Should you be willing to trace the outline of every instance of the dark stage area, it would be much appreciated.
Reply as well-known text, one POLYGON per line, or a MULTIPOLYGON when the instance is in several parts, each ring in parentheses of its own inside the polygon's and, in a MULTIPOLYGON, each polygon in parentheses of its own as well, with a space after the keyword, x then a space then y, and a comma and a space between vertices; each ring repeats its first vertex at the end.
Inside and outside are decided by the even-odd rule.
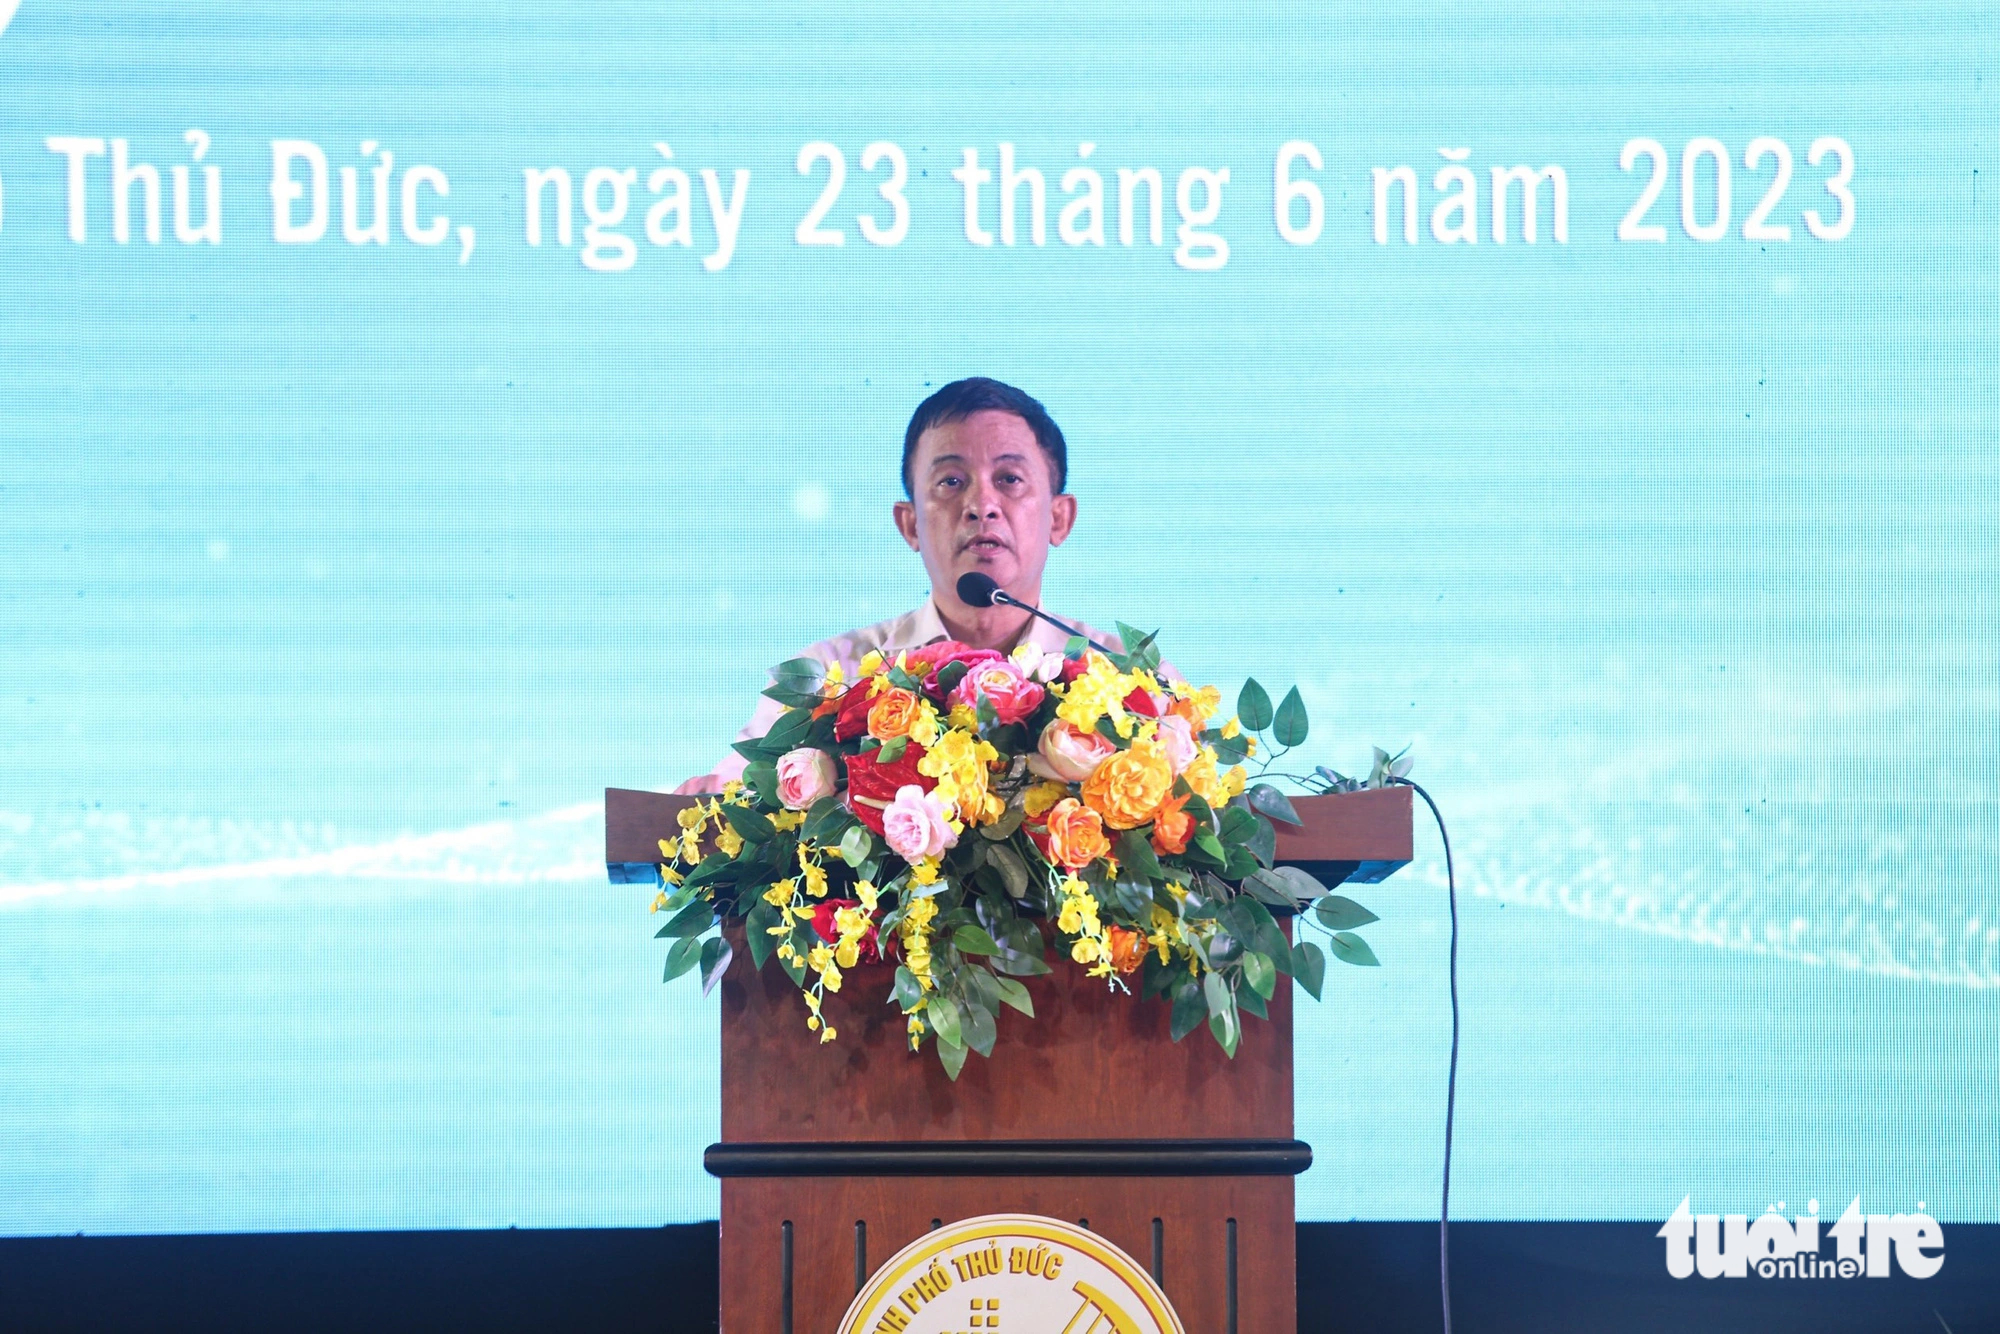
MULTIPOLYGON (((25 1238, 0 1240, 0 1330, 566 1330, 695 1332, 716 1329, 718 1247, 714 1223, 659 1228, 25 1238)), ((1464 1223, 1451 1230, 1455 1328, 1465 1334, 1545 1334, 1549 1331, 1700 1331, 1704 1334, 1798 1330, 1827 1334, 1886 1334, 1890 1331, 2000 1332, 2000 1225, 1947 1225, 1944 1268, 1934 1277, 1836 1280, 1671 1279, 1654 1223, 1464 1223)), ((1436 1227, 1427 1223, 1301 1223, 1298 1228, 1300 1331, 1435 1331, 1440 1329, 1436 1227)))

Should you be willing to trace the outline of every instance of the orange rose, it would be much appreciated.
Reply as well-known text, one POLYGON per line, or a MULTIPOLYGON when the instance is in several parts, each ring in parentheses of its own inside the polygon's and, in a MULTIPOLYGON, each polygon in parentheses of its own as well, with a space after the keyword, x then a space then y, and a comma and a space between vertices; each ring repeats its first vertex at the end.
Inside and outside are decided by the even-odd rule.
POLYGON ((892 687, 875 698, 867 714, 868 733, 879 740, 885 741, 908 735, 918 716, 919 699, 912 691, 892 687))
POLYGON ((1184 810, 1189 797, 1168 797, 1155 811, 1151 845, 1160 855, 1178 855, 1184 853, 1194 831, 1194 818, 1184 810))
POLYGON ((1098 813, 1072 798, 1064 798, 1049 810, 1045 818, 1048 855, 1055 861, 1072 869, 1081 869, 1109 853, 1110 847, 1098 813))
POLYGON ((1141 967, 1149 950, 1146 939, 1137 932, 1117 925, 1110 925, 1106 931, 1111 953, 1111 961, 1116 971, 1121 974, 1132 974, 1141 967))
POLYGON ((1083 784, 1082 795, 1084 802, 1103 816, 1106 824, 1115 829, 1131 829, 1150 819, 1172 786, 1173 776, 1169 762, 1162 751, 1153 746, 1137 746, 1104 760, 1083 784))
POLYGON ((1183 718, 1188 722, 1193 733, 1198 735, 1204 728, 1206 723, 1194 701, 1183 698, 1175 698, 1169 707, 1168 711, 1169 715, 1183 718))

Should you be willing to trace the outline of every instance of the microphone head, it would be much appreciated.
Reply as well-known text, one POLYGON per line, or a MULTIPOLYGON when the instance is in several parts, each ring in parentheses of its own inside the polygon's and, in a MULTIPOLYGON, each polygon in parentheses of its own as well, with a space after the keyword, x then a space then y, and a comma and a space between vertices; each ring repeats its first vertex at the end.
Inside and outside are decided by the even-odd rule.
POLYGON ((955 592, 961 601, 971 607, 988 607, 994 605, 995 595, 1000 589, 997 583, 992 577, 976 571, 963 574, 956 583, 955 592))

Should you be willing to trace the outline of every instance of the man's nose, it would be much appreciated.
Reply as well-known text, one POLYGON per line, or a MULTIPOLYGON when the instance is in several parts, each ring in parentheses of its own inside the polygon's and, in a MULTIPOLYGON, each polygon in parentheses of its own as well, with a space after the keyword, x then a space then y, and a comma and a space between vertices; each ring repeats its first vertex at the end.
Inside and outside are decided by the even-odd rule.
POLYGON ((999 517, 1000 512, 997 500, 997 494, 975 479, 968 487, 964 497, 964 512, 966 517, 976 521, 999 517))

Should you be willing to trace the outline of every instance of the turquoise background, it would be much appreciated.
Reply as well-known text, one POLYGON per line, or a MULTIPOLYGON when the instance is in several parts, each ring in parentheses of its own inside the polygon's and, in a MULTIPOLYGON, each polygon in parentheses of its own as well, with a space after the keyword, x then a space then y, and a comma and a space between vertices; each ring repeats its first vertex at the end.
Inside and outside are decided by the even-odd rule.
MULTIPOLYGON (((716 1136, 716 1010, 685 982, 662 989, 645 888, 604 883, 601 788, 667 786, 717 759, 772 663, 823 635, 916 606, 925 579, 888 524, 902 424, 930 386, 989 373, 1040 396, 1070 436, 1081 526, 1050 564, 1048 602, 1083 619, 1161 625, 1168 654, 1196 680, 1298 682, 1313 712, 1313 756, 1350 772, 1407 743, 1452 826, 1464 933, 1454 1215, 1490 1219, 1652 1219, 1804 1201, 2000 1222, 2000 762, 2000 395, 1993 12, 1983 4, 1642 8, 1510 3, 1359 19, 1309 5, 1114 18, 1051 4, 973 18, 799 5, 741 15, 632 6, 23 4, 0 49, 0 1233, 661 1224, 716 1215, 698 1152, 716 1136), (967 245, 950 167, 1005 140, 1058 187, 1087 139, 1093 168, 1156 165, 1169 184, 1166 247, 1068 247, 967 245), (271 241, 268 143, 312 138, 339 169, 364 138, 449 172, 451 221, 477 227, 477 251, 345 244, 271 241), (224 243, 159 246, 111 241, 106 163, 92 163, 89 241, 66 240, 57 134, 121 136, 166 176, 203 128, 224 181, 224 243), (522 167, 636 167, 634 269, 605 275, 521 236, 522 167), (1741 166, 1756 134, 1791 145, 1790 243, 1692 242, 1678 225, 1678 154, 1698 134, 1731 148, 1737 225, 1770 177, 1741 166), (1482 186, 1478 246, 1372 243, 1369 168, 1412 164, 1427 215, 1441 147, 1463 146, 1482 186), (753 173, 735 259, 713 274, 705 205, 692 253, 642 241, 657 140, 686 168, 753 173), (1553 162, 1569 172, 1570 242, 1491 244, 1486 169, 1553 162), (1185 166, 1227 167, 1219 273, 1175 267, 1173 181, 1185 166), (1285 245, 1272 222, 1272 159, 1294 137, 1320 147, 1326 231, 1311 248, 1285 245), (862 243, 854 213, 886 215, 858 158, 878 138, 909 154, 910 237, 894 250, 862 243), (792 164, 814 138, 846 151, 842 249, 801 249, 791 231, 821 187, 792 164), (1833 211, 1805 148, 1823 134, 1854 146, 1856 225, 1843 242, 1808 237, 1799 210, 1833 211), (1632 136, 1668 146, 1664 246, 1614 239, 1643 177, 1617 168, 1632 136)), ((1435 1217, 1448 1038, 1444 862, 1430 827, 1409 870, 1364 893, 1381 970, 1339 970, 1299 1017, 1298 1127, 1320 1164, 1299 1183, 1301 1218, 1435 1217)))

